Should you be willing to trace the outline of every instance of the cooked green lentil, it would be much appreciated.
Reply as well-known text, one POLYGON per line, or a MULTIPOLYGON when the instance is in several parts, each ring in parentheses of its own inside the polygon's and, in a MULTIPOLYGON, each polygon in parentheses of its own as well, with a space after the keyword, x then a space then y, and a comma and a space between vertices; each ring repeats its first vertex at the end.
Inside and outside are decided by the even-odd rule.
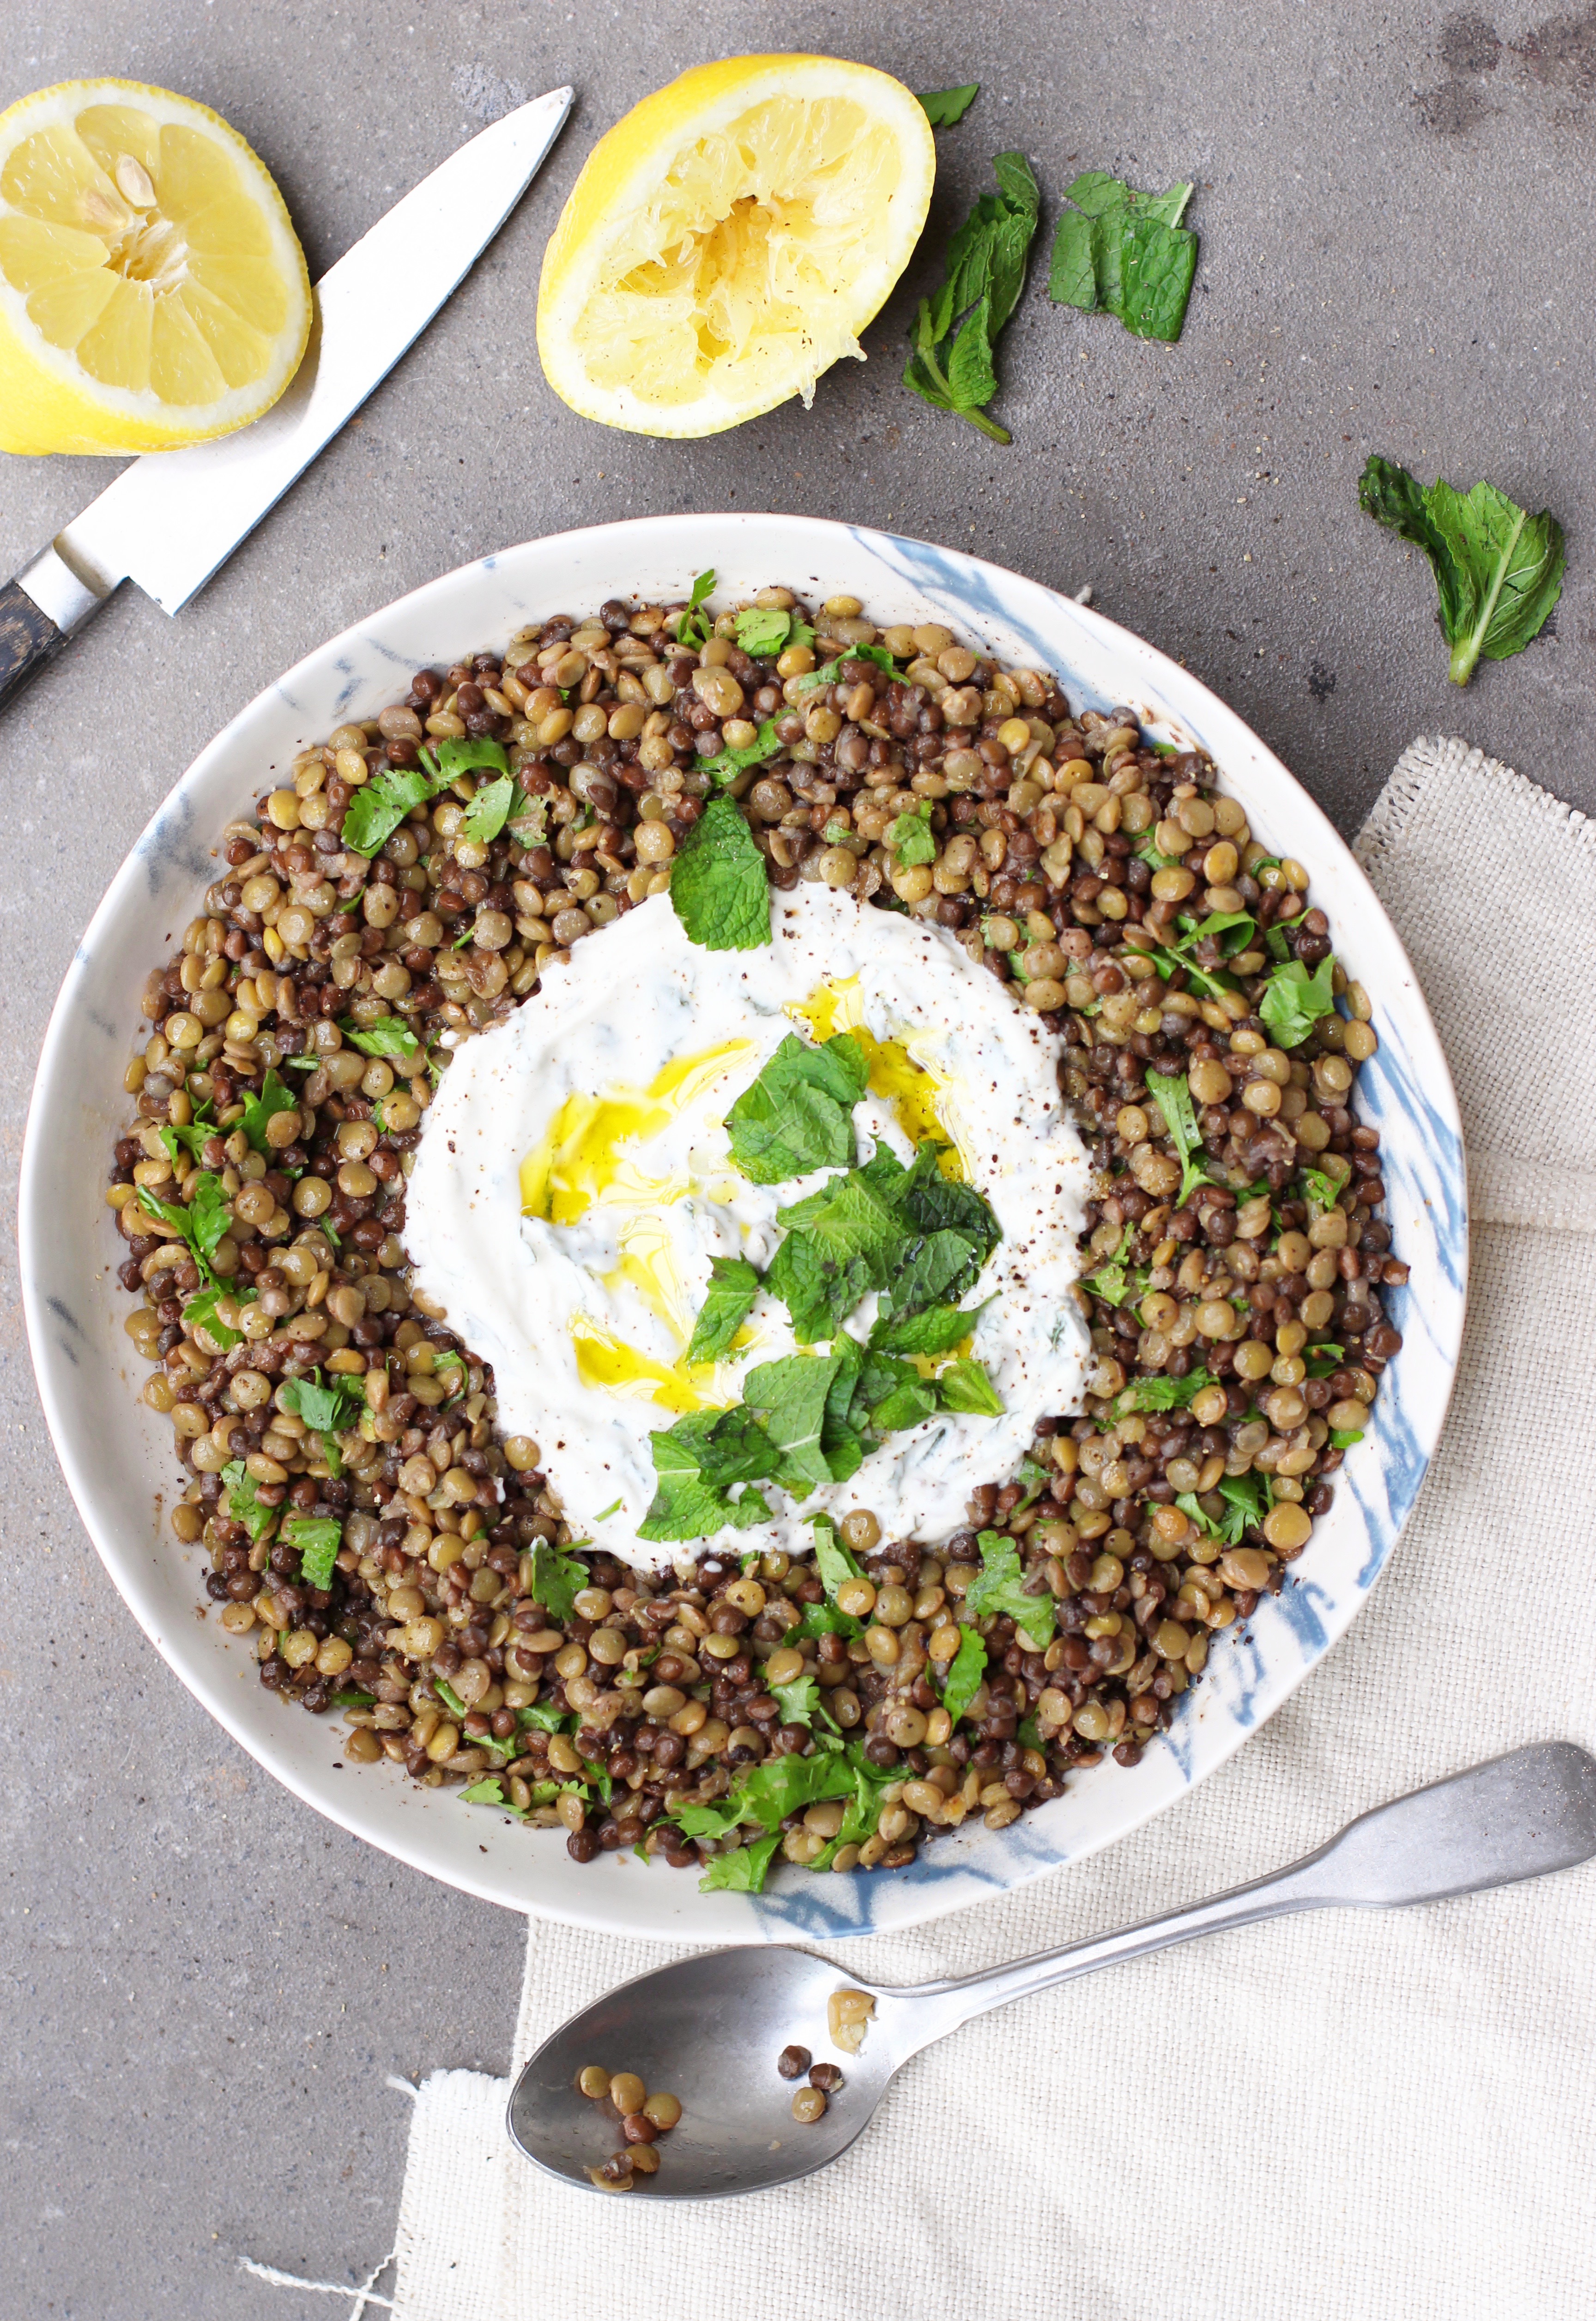
POLYGON ((699 650, 675 641, 680 606, 607 603, 589 620, 556 616, 447 671, 418 670, 406 698, 310 749, 223 834, 220 875, 142 1003, 153 1030, 126 1072, 138 1118, 116 1144, 108 1194, 124 1240, 129 1339, 153 1365, 143 1399, 170 1418, 187 1481, 172 1529, 205 1552, 223 1625, 253 1640, 261 1683, 315 1713, 342 1707, 350 1761, 390 1760, 428 1788, 495 1774, 509 1809, 566 1834, 576 1860, 631 1844, 694 1868, 744 1837, 689 1841, 670 1817, 685 1802, 722 1800, 746 1768, 816 1746, 770 1688, 815 1677, 835 1725, 886 1779, 875 1830, 838 1848, 844 1809, 831 1799, 787 1816, 781 1857, 850 1871, 911 1861, 920 1842, 976 1816, 1000 1828, 1107 1752, 1132 1766, 1229 1627, 1300 1557, 1400 1338, 1382 1313, 1381 1287, 1406 1279, 1383 1219, 1378 1138, 1350 1109, 1357 1071, 1377 1047, 1367 995, 1333 969, 1343 1001, 1288 1051, 1259 1010, 1279 959, 1318 969, 1332 947, 1302 863, 1269 857, 1206 758, 1154 748, 1127 708, 1075 714, 1049 674, 1000 666, 938 624, 877 627, 851 597, 809 611, 784 588, 753 601, 814 623, 815 642, 751 659, 726 614, 699 650), (710 1555, 664 1575, 592 1554, 570 1617, 554 1621, 532 1593, 534 1547, 570 1540, 534 1443, 497 1433, 491 1376, 408 1279, 404 1184, 445 1048, 515 1008, 550 961, 657 890, 715 782, 704 761, 754 744, 769 719, 777 753, 731 781, 777 887, 810 878, 937 922, 1063 1037, 1062 1084, 1096 1169, 1079 1291, 1097 1356, 1083 1408, 1039 1427, 1030 1479, 983 1486, 964 1530, 937 1545, 888 1540, 862 1508, 841 1527, 866 1575, 838 1593, 863 1634, 793 1634, 825 1588, 806 1557, 710 1555), (492 736, 546 823, 475 840, 463 828, 476 775, 412 810, 369 861, 340 834, 355 791, 436 740, 492 736), (1053 1599, 1057 1631, 1041 1650, 1010 1616, 967 1610, 983 1529, 1017 1543, 1030 1593, 1053 1599), (207 1179, 219 1184, 214 1322, 184 1315, 204 1279, 188 1243, 140 1198, 192 1206, 207 1179), (1186 1173, 1147 1075, 1186 1076, 1206 1177, 1180 1197, 1186 1173), (956 1723, 941 1701, 949 1665, 972 1623, 988 1651, 985 1679, 956 1723), (1220 934, 1174 950, 1183 913, 1248 915, 1248 949, 1226 958, 1220 934), (324 1435, 303 1414, 297 1380, 360 1382, 324 1435), (888 835, 926 804, 935 859, 900 862, 888 835), (325 1585, 306 1578, 306 1525, 327 1526, 325 1585), (275 1113, 258 1100, 294 1058, 296 1087, 275 1113), (1244 1523, 1222 1486, 1255 1477, 1244 1523))

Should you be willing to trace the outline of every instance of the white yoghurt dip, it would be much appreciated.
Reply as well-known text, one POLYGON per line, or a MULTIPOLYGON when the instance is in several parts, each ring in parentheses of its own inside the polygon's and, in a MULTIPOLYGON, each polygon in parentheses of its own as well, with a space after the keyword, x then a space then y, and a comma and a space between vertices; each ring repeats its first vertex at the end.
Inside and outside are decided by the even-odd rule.
MULTIPOLYGON (((772 943, 755 951, 712 951, 691 943, 662 893, 544 970, 540 989, 508 1018, 460 1045, 427 1115, 408 1189, 405 1238, 419 1285, 474 1352, 493 1364, 500 1427, 532 1439, 573 1531, 634 1566, 661 1569, 701 1548, 636 1540, 656 1486, 649 1438, 685 1411, 740 1402, 747 1369, 799 1350, 784 1305, 762 1292, 728 1361, 688 1370, 683 1357, 716 1257, 746 1257, 762 1271, 781 1239, 776 1214, 832 1178, 825 1169, 773 1187, 752 1184, 731 1161, 724 1116, 785 1038, 857 1031, 873 1042, 871 1087, 853 1114, 861 1164, 882 1140, 907 1162, 919 1136, 942 1136, 995 1214, 1004 1235, 964 1304, 986 1303, 971 1343, 1006 1406, 1001 1417, 942 1414, 885 1438, 846 1483, 818 1489, 799 1505, 765 1486, 776 1519, 716 1535, 741 1550, 802 1543, 811 1515, 871 1509, 885 1536, 937 1541, 963 1525, 972 1488, 1012 1477, 1042 1416, 1078 1409, 1090 1347, 1072 1290, 1090 1165, 1057 1087, 1061 1042, 940 928, 807 883, 772 898, 772 943)), ((862 1341, 875 1315, 872 1296, 845 1324, 862 1341)))

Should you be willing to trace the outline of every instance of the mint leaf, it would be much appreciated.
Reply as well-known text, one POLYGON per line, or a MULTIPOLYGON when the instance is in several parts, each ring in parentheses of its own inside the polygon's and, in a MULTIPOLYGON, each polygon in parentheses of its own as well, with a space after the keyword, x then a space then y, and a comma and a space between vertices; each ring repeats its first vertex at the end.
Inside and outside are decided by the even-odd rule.
POLYGON ((534 1543, 531 1583, 527 1592, 557 1622, 563 1623, 574 1616, 576 1594, 589 1584, 587 1568, 544 1540, 534 1543))
POLYGON ((1183 1206, 1196 1185, 1209 1180, 1206 1163, 1201 1155, 1201 1142, 1186 1074, 1176 1077, 1150 1070, 1145 1074, 1145 1085, 1159 1108, 1182 1164, 1182 1178, 1175 1206, 1183 1206))
POLYGON ((230 1516, 245 1526, 252 1542, 257 1543, 273 1531, 278 1520, 279 1508, 262 1505, 258 1497, 254 1481, 242 1461, 234 1461, 224 1467, 221 1474, 227 1488, 230 1516))
POLYGON ((966 1714, 984 1678, 988 1657, 985 1644, 974 1628, 962 1629, 959 1648, 950 1667, 943 1694, 943 1705, 955 1724, 966 1714))
POLYGON ((920 812, 900 814, 887 831, 886 842, 903 867, 922 866, 935 861, 937 851, 935 839, 929 826, 929 804, 920 812))
POLYGON ((937 1407, 937 1389, 907 1365, 895 1365, 903 1372, 898 1382, 869 1409, 870 1424, 881 1434, 909 1429, 934 1415, 937 1407))
POLYGON ((744 1391, 747 1406, 765 1412, 764 1431, 781 1456, 773 1478, 798 1497, 834 1480, 822 1444, 827 1393, 836 1371, 839 1357, 798 1354, 758 1366, 746 1375, 744 1391))
POLYGON ((711 1260, 710 1279, 704 1305, 698 1316, 684 1360, 689 1365, 721 1361, 731 1352, 734 1337, 759 1295, 760 1280, 754 1267, 744 1259, 715 1258, 711 1260))
POLYGON ((1293 959, 1272 969, 1257 1011, 1280 1047, 1289 1049, 1301 1044, 1318 1019, 1334 1012, 1333 960, 1327 956, 1310 975, 1300 960, 1293 959))
POLYGON ((716 576, 714 569, 709 569, 698 575, 693 581, 688 603, 677 623, 676 642, 699 650, 708 640, 711 624, 702 617, 699 610, 714 589, 716 576))
POLYGON ((872 1349, 889 1354, 933 1357, 951 1352, 971 1334, 986 1305, 967 1309, 941 1304, 901 1318, 883 1317, 874 1325, 870 1343, 872 1349))
POLYGON ((757 1894, 763 1890, 766 1875, 782 1840, 780 1828, 749 1843, 712 1858, 698 1885, 700 1892, 739 1891, 757 1894))
POLYGON ((1004 1415, 1005 1407, 982 1362, 969 1357, 956 1361, 939 1373, 935 1382, 940 1407, 949 1412, 995 1416, 1004 1415))
POLYGON ((713 800, 682 842, 672 866, 670 894, 679 922, 691 941, 709 950, 752 950, 771 942, 770 900, 764 861, 734 801, 723 797, 713 800))
POLYGON ((1562 528, 1546 510, 1532 516, 1483 480, 1462 496, 1442 479, 1423 488, 1407 470, 1379 457, 1370 457, 1360 480, 1359 499, 1364 512, 1420 549, 1430 563, 1438 587, 1438 620, 1452 651, 1449 675, 1459 686, 1467 684, 1480 658, 1502 660, 1520 652, 1540 632, 1560 596, 1565 551, 1562 528))
POLYGON ((769 1517, 769 1505, 757 1490, 745 1488, 734 1502, 727 1494, 731 1484, 749 1484, 771 1475, 777 1462, 774 1447, 746 1410, 692 1413, 651 1436, 650 1448, 659 1486, 637 1535, 658 1542, 698 1539, 728 1525, 743 1526, 769 1517))
POLYGON ((855 1156, 851 1112, 865 1090, 869 1067, 856 1042, 841 1033, 816 1048, 789 1033, 726 1115, 733 1161, 757 1184, 778 1184, 818 1167, 848 1165, 855 1156))
POLYGON ((997 391, 994 343, 1023 290, 1029 249, 1037 223, 1040 194, 1026 157, 1015 151, 994 158, 999 193, 983 195, 948 243, 943 284, 934 299, 919 302, 904 383, 935 407, 960 416, 996 441, 1008 442, 1009 434, 983 408, 997 391))
POLYGON ((265 1132, 268 1121, 280 1113, 298 1110, 298 1099, 280 1080, 273 1068, 268 1067, 260 1095, 251 1097, 246 1103, 242 1125, 251 1148, 263 1154, 271 1149, 265 1132))
POLYGON ((344 1018, 341 1026, 347 1042, 360 1052, 374 1057, 410 1060, 422 1055, 422 1046, 406 1023, 402 1018, 390 1013, 363 1025, 344 1018))
POLYGON ((804 1344, 828 1343, 836 1338, 846 1317, 870 1290, 879 1286, 871 1264, 858 1258, 843 1266, 825 1258, 806 1233, 790 1230, 779 1246, 764 1278, 765 1289, 787 1306, 796 1337, 804 1344))
POLYGON ((981 1616, 1006 1612, 1043 1647, 1052 1639, 1054 1627, 1054 1603, 1050 1594, 1032 1595, 1025 1593, 1019 1552, 1011 1537, 987 1530, 979 1534, 978 1543, 983 1568, 965 1595, 965 1606, 971 1612, 981 1616))
POLYGON ((326 1590, 330 1586, 342 1539, 342 1525, 337 1519, 290 1515, 283 1521, 280 1535, 284 1543, 301 1552, 301 1579, 315 1589, 326 1590))
POLYGON ((971 84, 956 87, 919 94, 917 100, 923 107, 933 128, 954 125, 962 119, 979 93, 980 84, 971 84))
POLYGON ((1135 334, 1172 342, 1181 335, 1199 252, 1198 236, 1179 226, 1194 187, 1179 183, 1162 195, 1146 195, 1100 171, 1079 176, 1064 196, 1077 206, 1061 214, 1053 245, 1048 288, 1053 300, 1086 312, 1107 311, 1135 334))
POLYGON ((510 774, 506 773, 479 788, 467 810, 459 833, 472 842, 489 843, 499 835, 511 812, 516 792, 516 785, 510 774))

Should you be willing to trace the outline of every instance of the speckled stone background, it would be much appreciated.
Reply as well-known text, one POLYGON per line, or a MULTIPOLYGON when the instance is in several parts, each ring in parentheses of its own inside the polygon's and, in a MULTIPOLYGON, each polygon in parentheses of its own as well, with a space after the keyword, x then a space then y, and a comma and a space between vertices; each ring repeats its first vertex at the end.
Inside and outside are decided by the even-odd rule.
MULTIPOLYGON (((4 1172, 11 1200, 34 1057, 73 942, 147 815, 217 726, 321 638, 458 562, 534 533, 682 507, 781 508, 861 520, 968 547, 1066 590, 1090 580, 1100 608, 1190 664, 1254 725, 1350 833, 1416 732, 1457 732, 1590 812, 1596 809, 1596 483, 1589 342, 1596 13, 1250 0, 877 8, 662 0, 643 14, 601 0, 437 5, 437 0, 81 0, 70 10, 0 0, 0 105, 59 77, 107 72, 180 88, 223 111, 277 175, 316 274, 456 144, 521 97, 570 80, 579 103, 539 183, 423 341, 212 586, 175 622, 128 588, 0 724, 0 786, 14 869, 0 887, 4 1172), (841 50, 928 88, 979 78, 977 107, 939 142, 942 171, 926 256, 807 415, 797 405, 708 443, 663 445, 580 422, 546 389, 533 345, 542 246, 592 139, 673 69, 726 52, 779 47, 841 50), (1035 283, 1002 347, 1007 451, 925 407, 898 386, 905 325, 939 239, 1008 146, 1031 155, 1050 205, 1079 168, 1108 168, 1148 187, 1190 177, 1203 252, 1184 339, 1170 350, 1050 305, 1035 283), (1355 478, 1371 450, 1465 487, 1482 475, 1565 525, 1571 569, 1553 623, 1526 655, 1451 688, 1427 569, 1357 512, 1355 478)), ((521 1967, 519 1922, 431 1885, 321 1823, 263 1777, 186 1696, 121 1606, 78 1523, 41 1427, 5 1242, 0 1306, 1 1717, 5 1725, 0 2321, 257 2321, 339 2309, 241 2276, 240 2252, 322 2280, 357 2279, 390 2244, 409 2106, 383 2079, 444 2063, 504 2067, 521 1967)), ((108 462, 10 460, 0 466, 0 569, 15 569, 110 478, 108 462)))

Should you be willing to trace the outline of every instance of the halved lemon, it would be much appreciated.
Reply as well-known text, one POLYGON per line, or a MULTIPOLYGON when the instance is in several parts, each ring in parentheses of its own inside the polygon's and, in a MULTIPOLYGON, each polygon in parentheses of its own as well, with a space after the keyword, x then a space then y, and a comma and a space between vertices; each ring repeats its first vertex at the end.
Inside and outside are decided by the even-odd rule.
POLYGON ((64 83, 31 95, 0 115, 0 448, 14 452, 126 453, 177 447, 233 431, 257 418, 277 400, 300 364, 313 313, 306 262, 278 188, 253 150, 215 112, 182 96, 134 82, 104 78, 64 83))
POLYGON ((858 338, 900 277, 925 223, 935 171, 935 142, 924 108, 905 86, 879 69, 805 54, 732 58, 690 70, 636 106, 598 141, 578 178, 543 258, 537 316, 539 351, 551 386, 580 414, 635 432, 681 439, 720 432, 798 395, 809 405, 816 378, 843 355, 863 358, 858 338))

